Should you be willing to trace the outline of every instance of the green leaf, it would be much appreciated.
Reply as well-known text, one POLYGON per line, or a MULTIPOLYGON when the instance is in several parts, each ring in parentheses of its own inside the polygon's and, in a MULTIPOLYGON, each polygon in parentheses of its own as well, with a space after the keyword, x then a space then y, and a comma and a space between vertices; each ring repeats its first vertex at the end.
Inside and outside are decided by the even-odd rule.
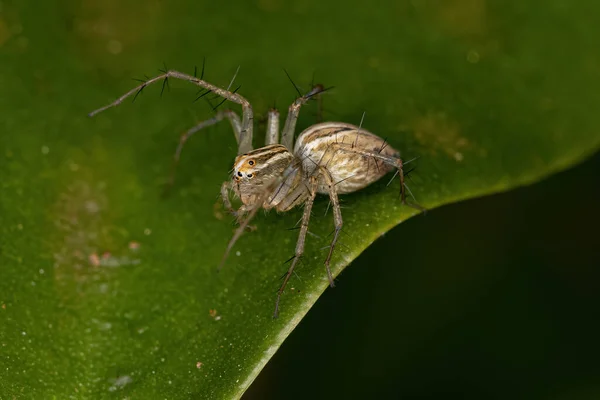
MULTIPOLYGON (((33 2, 3 3, 0 12, 0 132, 0 396, 5 397, 231 398, 240 396, 328 285, 322 264, 333 226, 325 198, 316 202, 306 255, 283 298, 280 319, 271 319, 275 294, 298 235, 292 228, 303 210, 257 216, 257 231, 242 237, 220 274, 215 271, 234 227, 218 205, 219 186, 228 176, 235 153, 235 141, 226 123, 197 134, 184 149, 174 189, 166 199, 160 195, 180 133, 212 113, 204 102, 193 103, 195 87, 175 81, 160 99, 160 84, 146 89, 139 98, 89 120, 86 114, 135 86, 130 77, 153 76, 165 61, 168 67, 190 72, 207 57, 206 80, 226 87, 239 64, 240 92, 252 102, 258 120, 274 103, 283 111, 296 95, 280 67, 285 67, 300 87, 308 88, 312 80, 337 87, 323 98, 327 119, 358 123, 366 110, 364 126, 401 150, 405 160, 420 156, 410 187, 420 203, 429 208, 534 182, 584 159, 599 148, 597 105, 600 99, 600 60, 594 39, 599 33, 595 18, 600 6, 559 1, 414 1, 374 4, 306 1, 291 5, 272 1, 227 3, 174 1, 166 2, 33 2)), ((382 181, 360 192, 342 197, 345 234, 333 260, 335 276, 380 235, 416 213, 398 202, 398 186, 382 181)), ((299 130, 315 122, 314 106, 302 109, 299 130)))

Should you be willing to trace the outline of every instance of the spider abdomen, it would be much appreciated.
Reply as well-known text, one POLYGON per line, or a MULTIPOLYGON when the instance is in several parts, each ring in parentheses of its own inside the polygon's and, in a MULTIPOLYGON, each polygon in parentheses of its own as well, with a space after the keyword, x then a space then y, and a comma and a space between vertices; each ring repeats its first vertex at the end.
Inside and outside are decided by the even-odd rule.
MULTIPOLYGON (((296 142, 294 150, 295 156, 302 160, 303 168, 307 175, 311 175, 319 166, 327 168, 336 185, 337 192, 341 194, 357 191, 380 179, 394 168, 373 156, 360 154, 360 151, 370 152, 389 157, 399 157, 399 152, 387 144, 385 140, 357 126, 351 124, 334 122, 328 122, 311 126, 300 134, 296 142)), ((319 181, 318 193, 328 193, 327 183, 319 181)))

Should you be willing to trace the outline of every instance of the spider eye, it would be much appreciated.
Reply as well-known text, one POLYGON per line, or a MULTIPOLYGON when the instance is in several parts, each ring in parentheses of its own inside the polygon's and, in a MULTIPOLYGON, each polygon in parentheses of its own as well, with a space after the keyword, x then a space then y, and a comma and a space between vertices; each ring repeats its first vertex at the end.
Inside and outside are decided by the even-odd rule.
POLYGON ((252 178, 253 176, 253 174, 251 173, 249 174, 247 174, 248 179, 249 178, 252 178))
POLYGON ((254 160, 250 160, 249 159, 248 164, 252 166, 253 164, 254 166, 255 162, 254 160))
POLYGON ((239 170, 237 173, 237 176, 242 177, 243 175, 239 170))

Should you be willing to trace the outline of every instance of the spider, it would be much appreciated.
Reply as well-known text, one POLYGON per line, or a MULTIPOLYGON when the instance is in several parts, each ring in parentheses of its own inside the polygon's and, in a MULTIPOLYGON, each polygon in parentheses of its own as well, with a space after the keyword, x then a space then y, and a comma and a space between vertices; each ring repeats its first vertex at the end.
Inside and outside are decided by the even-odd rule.
POLYGON ((113 102, 89 113, 90 117, 120 104, 128 97, 139 94, 146 86, 163 80, 163 90, 170 77, 190 82, 202 88, 201 97, 211 92, 242 107, 242 117, 230 110, 218 111, 212 118, 199 123, 181 136, 174 158, 174 166, 178 162, 184 143, 197 131, 226 119, 230 121, 238 146, 238 154, 235 160, 231 179, 221 185, 221 195, 225 208, 235 216, 239 225, 229 242, 219 268, 223 265, 224 261, 259 209, 274 209, 279 212, 286 212, 297 206, 305 204, 294 255, 276 296, 274 318, 278 316, 281 296, 305 248, 305 242, 314 201, 317 194, 328 194, 332 208, 335 227, 328 254, 324 262, 330 286, 335 286, 330 267, 330 262, 342 228, 343 222, 338 195, 355 192, 371 184, 393 170, 400 178, 400 194, 402 203, 424 211, 423 207, 406 201, 403 165, 399 152, 387 144, 385 140, 359 126, 341 122, 323 122, 310 126, 299 135, 294 144, 294 135, 300 109, 308 101, 325 90, 322 85, 316 85, 306 94, 297 98, 289 107, 281 137, 279 142, 279 112, 272 108, 268 113, 265 146, 257 149, 252 148, 253 130, 253 110, 251 104, 235 91, 221 88, 194 76, 172 70, 166 70, 161 74, 148 80, 124 94, 113 102), (238 210, 233 209, 230 199, 230 192, 240 199, 242 204, 238 210))

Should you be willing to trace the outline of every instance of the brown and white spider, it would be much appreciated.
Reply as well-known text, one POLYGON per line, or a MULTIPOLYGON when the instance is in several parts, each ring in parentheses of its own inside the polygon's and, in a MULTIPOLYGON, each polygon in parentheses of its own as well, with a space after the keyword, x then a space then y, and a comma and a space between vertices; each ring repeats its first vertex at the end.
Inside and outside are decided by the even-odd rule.
POLYGON ((237 218, 240 225, 229 242, 221 265, 258 210, 262 208, 284 212, 304 203, 304 211, 294 257, 277 294, 274 317, 278 316, 280 298, 305 248, 305 242, 311 211, 316 194, 328 194, 332 205, 335 228, 325 264, 330 286, 334 288, 334 281, 330 269, 330 263, 343 223, 338 195, 357 191, 378 180, 389 172, 395 169, 400 178, 402 203, 421 208, 406 202, 403 166, 398 151, 389 146, 383 139, 357 126, 340 122, 324 122, 309 127, 300 134, 294 144, 295 128, 301 106, 324 90, 319 84, 305 95, 297 98, 289 108, 281 139, 279 143, 279 112, 273 108, 268 114, 265 146, 255 150, 252 146, 253 130, 253 110, 251 104, 242 96, 234 92, 220 88, 201 79, 178 71, 169 70, 160 75, 150 79, 126 93, 113 102, 90 113, 91 117, 109 108, 119 105, 124 99, 137 94, 150 84, 171 78, 185 80, 203 88, 205 94, 211 92, 242 106, 242 119, 232 110, 220 111, 212 118, 196 125, 182 135, 174 159, 177 164, 183 146, 189 137, 201 129, 214 124, 226 118, 230 121, 238 146, 238 155, 234 163, 232 178, 222 184, 221 193, 224 206, 237 218), (236 211, 232 208, 229 196, 231 190, 241 200, 242 206, 236 211))

